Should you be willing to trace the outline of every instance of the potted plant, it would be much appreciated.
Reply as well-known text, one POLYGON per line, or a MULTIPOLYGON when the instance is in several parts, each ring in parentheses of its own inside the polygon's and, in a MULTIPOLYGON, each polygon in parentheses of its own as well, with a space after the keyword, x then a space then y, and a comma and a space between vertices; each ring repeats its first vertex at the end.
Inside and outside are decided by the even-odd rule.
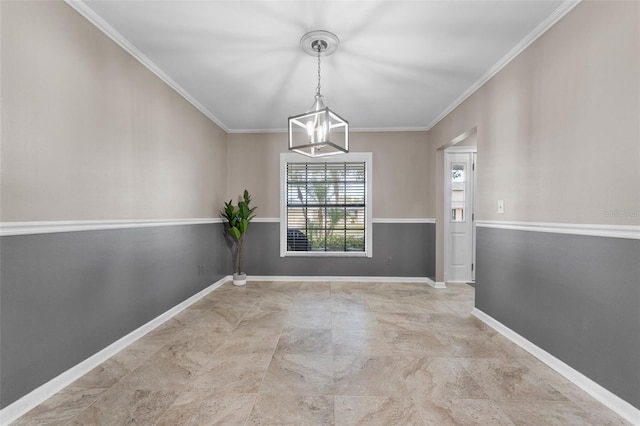
POLYGON ((233 274, 233 285, 242 285, 246 284, 246 275, 242 270, 242 250, 243 240, 250 222, 255 216, 253 213, 257 207, 249 207, 251 200, 251 196, 245 188, 242 198, 235 207, 231 200, 225 203, 225 207, 220 213, 224 220, 226 220, 225 226, 227 234, 231 236, 236 243, 237 253, 236 251, 237 272, 233 274))

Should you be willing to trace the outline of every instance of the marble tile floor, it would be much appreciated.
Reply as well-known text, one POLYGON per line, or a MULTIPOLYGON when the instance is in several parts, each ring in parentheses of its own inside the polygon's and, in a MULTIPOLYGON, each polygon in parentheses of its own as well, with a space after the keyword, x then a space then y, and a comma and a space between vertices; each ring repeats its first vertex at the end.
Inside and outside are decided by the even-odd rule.
POLYGON ((451 285, 446 289, 435 289, 422 284, 399 283, 295 282, 249 282, 244 288, 225 284, 17 420, 13 425, 280 425, 626 425, 624 420, 520 348, 469 314, 473 306, 474 289, 466 285, 451 285))

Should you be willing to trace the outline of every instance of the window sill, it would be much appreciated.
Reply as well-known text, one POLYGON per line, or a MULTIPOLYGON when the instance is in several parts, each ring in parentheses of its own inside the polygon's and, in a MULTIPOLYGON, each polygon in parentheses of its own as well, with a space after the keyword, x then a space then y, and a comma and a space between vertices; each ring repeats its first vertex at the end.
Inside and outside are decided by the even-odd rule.
POLYGON ((281 257, 312 257, 325 258, 329 257, 334 258, 344 257, 353 258, 367 258, 373 256, 365 252, 336 252, 314 251, 286 251, 288 252, 281 253, 281 257))

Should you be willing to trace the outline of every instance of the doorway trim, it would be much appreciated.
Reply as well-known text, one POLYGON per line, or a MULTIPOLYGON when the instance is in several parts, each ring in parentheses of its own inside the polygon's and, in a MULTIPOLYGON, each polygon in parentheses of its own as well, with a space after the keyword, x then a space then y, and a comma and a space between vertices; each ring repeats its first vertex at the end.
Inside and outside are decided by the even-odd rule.
MULTIPOLYGON (((476 225, 475 221, 476 201, 476 185, 475 167, 477 152, 477 146, 457 146, 453 145, 444 150, 444 175, 443 179, 444 189, 444 230, 443 253, 443 261, 444 265, 443 280, 445 284, 450 283, 475 283, 476 242, 476 225), (450 230, 449 221, 450 215, 451 193, 450 189, 451 184, 450 180, 448 164, 449 160, 448 154, 452 153, 462 153, 473 154, 472 157, 473 170, 472 168, 473 179, 471 187, 472 194, 471 205, 471 250, 472 262, 471 281, 449 281, 449 234, 450 230)), ((460 142, 468 137, 468 131, 464 134, 454 140, 455 143, 460 142)))

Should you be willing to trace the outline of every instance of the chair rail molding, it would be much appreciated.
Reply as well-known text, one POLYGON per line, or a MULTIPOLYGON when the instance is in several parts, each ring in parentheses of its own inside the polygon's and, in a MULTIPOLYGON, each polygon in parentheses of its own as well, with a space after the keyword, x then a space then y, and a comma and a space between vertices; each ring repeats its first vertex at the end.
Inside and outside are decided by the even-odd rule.
MULTIPOLYGON (((427 223, 436 224, 436 218, 372 218, 372 223, 387 223, 394 224, 413 223, 427 223)), ((256 217, 251 221, 258 223, 279 223, 281 218, 277 217, 256 217)))
POLYGON ((218 218, 193 218, 189 219, 163 219, 141 220, 93 220, 71 221, 45 221, 23 222, 0 222, 0 236, 10 236, 82 231, 139 228, 165 226, 194 225, 203 224, 222 223, 222 220, 218 218))
POLYGON ((640 226, 630 225, 579 224, 563 223, 535 222, 500 221, 477 220, 475 225, 479 228, 487 228, 513 230, 576 235, 616 238, 635 239, 640 239, 640 226))

